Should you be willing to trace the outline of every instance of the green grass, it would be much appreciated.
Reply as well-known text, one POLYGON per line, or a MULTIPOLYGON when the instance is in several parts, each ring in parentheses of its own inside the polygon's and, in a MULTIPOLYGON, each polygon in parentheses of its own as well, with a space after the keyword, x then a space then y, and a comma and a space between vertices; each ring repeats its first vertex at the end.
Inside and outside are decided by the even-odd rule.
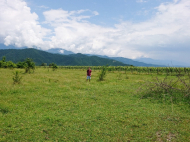
MULTIPOLYGON (((129 74, 120 74, 117 72, 107 72, 107 74, 104 81, 98 81, 98 77, 99 71, 92 71, 92 78, 91 82, 86 82, 86 70, 73 70, 59 69, 54 71, 43 68, 37 68, 33 74, 24 74, 24 70, 15 69, 22 72, 20 75, 22 76, 21 84, 14 85, 12 80, 13 74, 13 70, 5 69, 0 69, 0 141, 87 141, 128 141, 132 142, 147 141, 165 141, 169 140, 173 141, 184 142, 190 141, 190 119, 189 106, 183 103, 174 104, 164 103, 160 103, 153 99, 139 99, 139 97, 135 95, 138 88, 147 81, 152 80, 152 75, 147 75, 129 74)), ((158 78, 165 78, 161 74, 158 78)))

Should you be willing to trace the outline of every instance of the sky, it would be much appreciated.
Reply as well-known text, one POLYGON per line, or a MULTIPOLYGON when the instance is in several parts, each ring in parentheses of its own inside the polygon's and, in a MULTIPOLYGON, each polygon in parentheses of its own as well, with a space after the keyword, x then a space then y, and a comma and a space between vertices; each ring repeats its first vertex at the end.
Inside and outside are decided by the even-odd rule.
POLYGON ((190 51, 190 0, 53 0, 0 0, 0 43, 7 45, 13 45, 19 48, 21 47, 36 48, 47 50, 53 48, 62 48, 76 53, 104 55, 118 57, 124 57, 134 59, 144 57, 162 60, 175 60, 189 63, 190 59, 189 55, 190 51))

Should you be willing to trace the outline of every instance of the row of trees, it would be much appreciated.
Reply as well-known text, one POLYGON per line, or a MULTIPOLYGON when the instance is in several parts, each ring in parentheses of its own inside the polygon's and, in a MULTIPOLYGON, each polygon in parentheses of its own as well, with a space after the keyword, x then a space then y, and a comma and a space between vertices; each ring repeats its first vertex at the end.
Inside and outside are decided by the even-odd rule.
POLYGON ((6 61, 6 57, 4 56, 0 62, 0 68, 12 68, 10 69, 15 68, 24 68, 26 73, 30 72, 28 73, 30 73, 32 69, 34 72, 35 68, 35 63, 31 60, 33 59, 28 58, 22 62, 20 62, 16 63, 16 64, 11 61, 6 61))
MULTIPOLYGON (((17 68, 24 68, 26 73, 30 73, 30 72, 35 70, 35 64, 32 59, 29 58, 25 59, 22 63, 21 61, 17 63, 16 64, 11 61, 6 61, 6 57, 4 56, 0 62, 0 68, 12 68, 10 69, 17 68)), ((51 69, 52 67, 54 71, 56 69, 59 67, 54 63, 50 63, 49 66, 51 69)), ((42 66, 47 66, 47 63, 42 63, 41 67, 42 66)))

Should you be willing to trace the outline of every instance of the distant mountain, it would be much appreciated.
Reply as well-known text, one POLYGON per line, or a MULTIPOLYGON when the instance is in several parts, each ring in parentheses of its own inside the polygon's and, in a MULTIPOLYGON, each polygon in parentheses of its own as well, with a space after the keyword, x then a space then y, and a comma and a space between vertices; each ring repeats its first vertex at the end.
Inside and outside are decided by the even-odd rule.
MULTIPOLYGON (((150 67, 167 67, 165 65, 151 64, 138 61, 134 61, 134 60, 122 57, 110 57, 106 56, 96 55, 96 56, 104 58, 111 59, 121 62, 125 64, 129 64, 135 66, 150 67)), ((85 55, 92 56, 91 54, 87 54, 85 55)))
MULTIPOLYGON (((130 59, 121 57, 111 57, 99 55, 84 54, 88 56, 97 56, 103 58, 114 60, 121 62, 124 64, 126 64, 136 66, 155 67, 164 67, 168 66, 173 67, 188 67, 190 66, 186 64, 186 63, 174 61, 164 60, 156 60, 149 58, 142 58, 132 59, 134 60, 130 59)), ((76 54, 72 52, 61 48, 52 48, 46 51, 46 52, 55 54, 66 55, 76 54)), ((3 45, 5 44, 0 44, 0 49, 25 49, 28 47, 23 47, 19 48, 11 45, 7 46, 3 45)), ((37 47, 34 49, 38 49, 37 47)))
POLYGON ((1 49, 0 52, 0 58, 2 59, 3 56, 5 56, 7 61, 12 61, 15 63, 20 62, 18 61, 23 61, 27 58, 32 58, 36 65, 42 65, 40 64, 45 63, 49 64, 53 62, 57 64, 58 65, 66 65, 77 66, 75 65, 82 66, 101 66, 105 65, 114 66, 126 66, 130 64, 125 64, 118 61, 116 61, 112 59, 108 59, 95 56, 89 56, 78 53, 79 54, 62 55, 58 54, 54 54, 39 50, 32 48, 28 48, 26 49, 1 49))
POLYGON ((121 62, 124 63, 132 64, 133 66, 137 66, 152 67, 166 67, 163 65, 159 65, 155 64, 145 63, 142 61, 135 61, 131 59, 120 57, 110 57, 110 58, 121 62))
POLYGON ((0 44, 0 49, 23 49, 28 47, 25 47, 19 48, 12 45, 7 46, 1 43, 0 44))
POLYGON ((149 58, 138 58, 133 60, 138 61, 139 61, 149 64, 161 65, 165 66, 174 67, 188 67, 189 65, 185 63, 173 60, 174 61, 170 60, 156 60, 149 58))
MULTIPOLYGON (((66 55, 74 54, 76 53, 60 48, 52 48, 48 50, 47 49, 46 52, 47 52, 55 54, 59 54, 66 55)), ((28 47, 22 47, 20 48, 19 46, 19 48, 12 45, 7 46, 3 44, 0 44, 0 49, 24 49, 28 47)), ((37 48, 33 47, 36 49, 40 49, 36 47, 37 48)), ((46 50, 44 50, 42 50, 44 51, 46 50)))
POLYGON ((66 55, 75 54, 75 53, 61 48, 52 48, 46 51, 50 53, 59 54, 66 55))

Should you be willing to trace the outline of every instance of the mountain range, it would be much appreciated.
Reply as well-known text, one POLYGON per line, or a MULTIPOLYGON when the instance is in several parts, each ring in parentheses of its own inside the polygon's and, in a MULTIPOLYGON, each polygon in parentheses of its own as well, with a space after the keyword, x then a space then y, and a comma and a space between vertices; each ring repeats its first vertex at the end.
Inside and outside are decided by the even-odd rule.
POLYGON ((50 63, 54 62, 58 65, 88 65, 106 65, 103 63, 107 63, 109 65, 122 65, 120 66, 126 65, 141 66, 152 67, 150 66, 157 67, 163 67, 170 66, 177 67, 181 67, 188 66, 184 63, 173 61, 173 62, 165 60, 156 60, 149 58, 144 58, 130 59, 122 57, 111 57, 99 55, 86 54, 82 54, 78 53, 76 54, 73 52, 60 48, 54 48, 41 52, 43 50, 39 50, 39 49, 34 47, 35 50, 31 50, 34 48, 30 48, 24 47, 18 48, 14 46, 10 45, 11 46, 5 46, 4 44, 0 44, 0 58, 2 58, 2 56, 6 56, 8 60, 9 59, 12 59, 13 62, 21 61, 28 57, 32 58, 36 63, 38 66, 42 63, 50 63), (4 53, 2 49, 9 49, 8 51, 11 53, 6 53, 7 55, 6 55, 1 54, 4 53), (14 52, 19 54, 20 56, 19 57, 14 54, 14 52), (16 49, 14 50, 9 50, 11 49, 16 49), (31 52, 30 54, 26 52, 31 52))
POLYGON ((74 66, 78 65, 79 66, 101 66, 105 65, 112 66, 129 66, 129 64, 125 64, 121 62, 114 60, 103 58, 102 58, 95 56, 89 56, 78 53, 79 54, 74 54, 66 55, 56 54, 50 53, 32 48, 28 48, 24 49, 1 49, 0 52, 0 57, 1 59, 4 55, 5 56, 7 61, 11 61, 15 63, 20 62, 18 61, 23 61, 27 58, 32 58, 36 65, 40 65, 43 63, 48 63, 46 64, 55 63, 61 66, 67 66, 69 65, 74 66))

